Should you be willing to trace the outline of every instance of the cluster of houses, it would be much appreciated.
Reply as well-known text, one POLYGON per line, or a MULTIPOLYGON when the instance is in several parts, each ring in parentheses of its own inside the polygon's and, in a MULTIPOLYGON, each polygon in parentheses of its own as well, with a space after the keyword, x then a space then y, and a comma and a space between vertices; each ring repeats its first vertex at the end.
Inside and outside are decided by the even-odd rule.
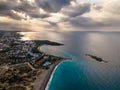
MULTIPOLYGON (((15 33, 5 32, 7 33, 1 34, 0 35, 0 62, 5 62, 16 63, 20 63, 29 62, 33 65, 35 66, 40 64, 43 63, 41 64, 48 62, 48 58, 50 57, 46 57, 44 53, 40 54, 42 53, 33 53, 32 50, 34 48, 36 48, 36 46, 35 42, 30 40, 28 41, 24 41, 20 40, 18 35, 15 33)), ((45 64, 48 65, 48 64, 49 63, 45 64)))

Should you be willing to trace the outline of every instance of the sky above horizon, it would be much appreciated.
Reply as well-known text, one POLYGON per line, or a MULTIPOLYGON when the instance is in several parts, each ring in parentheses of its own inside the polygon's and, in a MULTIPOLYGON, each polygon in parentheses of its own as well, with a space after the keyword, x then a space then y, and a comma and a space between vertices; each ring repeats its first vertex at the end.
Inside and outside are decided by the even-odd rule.
POLYGON ((62 31, 75 31, 73 30, 80 31, 120 31, 119 28, 120 30, 120 0, 0 0, 0 30, 10 30, 21 31, 19 30, 26 31, 32 31, 49 30, 62 31))

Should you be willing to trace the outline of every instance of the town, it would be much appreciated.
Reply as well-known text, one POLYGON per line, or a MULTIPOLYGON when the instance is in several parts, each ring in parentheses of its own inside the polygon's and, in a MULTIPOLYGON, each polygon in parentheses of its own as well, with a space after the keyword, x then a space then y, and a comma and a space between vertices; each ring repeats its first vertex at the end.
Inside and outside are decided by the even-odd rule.
MULTIPOLYGON (((52 55, 49 55, 45 53, 38 50, 38 46, 46 44, 44 43, 49 41, 42 41, 42 44, 40 41, 28 40, 24 41, 19 37, 22 37, 19 33, 15 32, 7 32, 1 31, 0 34, 0 71, 1 69, 0 76, 0 90, 18 90, 16 89, 23 90, 33 90, 33 88, 34 82, 38 75, 41 74, 44 69, 49 69, 49 66, 57 61, 62 59, 61 57, 57 57, 52 55)), ((57 43, 51 42, 50 45, 55 45, 53 44, 62 45, 57 43)))

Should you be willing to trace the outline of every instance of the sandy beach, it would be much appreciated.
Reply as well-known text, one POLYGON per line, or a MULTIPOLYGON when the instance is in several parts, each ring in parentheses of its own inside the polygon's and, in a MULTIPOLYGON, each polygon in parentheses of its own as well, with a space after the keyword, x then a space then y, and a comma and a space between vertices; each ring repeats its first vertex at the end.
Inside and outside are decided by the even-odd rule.
POLYGON ((65 60, 72 59, 70 58, 64 58, 66 59, 62 59, 56 62, 50 66, 48 70, 43 69, 41 74, 39 75, 34 84, 34 90, 45 90, 46 87, 48 83, 52 73, 53 73, 54 70, 56 66, 60 63, 65 60))

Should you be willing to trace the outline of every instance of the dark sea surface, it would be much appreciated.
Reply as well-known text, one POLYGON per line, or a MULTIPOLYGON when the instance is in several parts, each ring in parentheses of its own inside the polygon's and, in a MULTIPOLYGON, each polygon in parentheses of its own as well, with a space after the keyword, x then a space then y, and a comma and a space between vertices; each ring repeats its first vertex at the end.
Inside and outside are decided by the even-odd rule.
POLYGON ((58 66, 53 75, 53 77, 48 87, 49 87, 48 90, 120 90, 120 33, 118 32, 82 32, 78 31, 70 32, 57 32, 49 31, 46 31, 42 32, 32 32, 32 36, 30 32, 23 33, 26 37, 30 37, 30 39, 34 39, 47 40, 58 42, 65 44, 64 46, 43 46, 42 45, 41 50, 49 54, 65 57, 71 57, 74 59, 72 60, 68 60, 63 62, 58 66), (98 57, 102 58, 106 61, 109 63, 99 62, 89 57, 86 57, 85 54, 89 54, 98 56, 98 57))

